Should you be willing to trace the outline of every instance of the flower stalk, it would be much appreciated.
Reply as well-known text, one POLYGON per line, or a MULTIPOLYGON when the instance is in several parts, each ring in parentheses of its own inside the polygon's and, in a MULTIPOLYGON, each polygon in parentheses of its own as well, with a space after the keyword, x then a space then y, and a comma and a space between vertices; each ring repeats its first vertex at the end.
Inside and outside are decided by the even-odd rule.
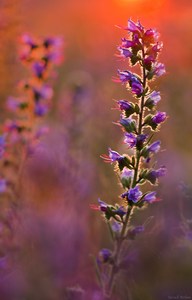
MULTIPOLYGON (((122 155, 115 151, 109 148, 109 155, 100 156, 107 162, 114 163, 118 166, 116 169, 120 179, 121 184, 125 191, 121 196, 123 200, 123 205, 116 204, 110 205, 99 200, 99 207, 112 230, 114 235, 114 251, 105 251, 105 260, 98 260, 99 267, 103 280, 104 294, 105 299, 110 299, 113 293, 116 277, 121 268, 120 266, 123 259, 122 254, 126 240, 135 238, 135 236, 144 230, 144 226, 130 227, 130 218, 133 213, 135 207, 139 208, 144 207, 151 203, 158 201, 155 191, 149 191, 144 194, 141 190, 141 186, 149 182, 152 186, 158 183, 158 178, 165 175, 165 167, 161 167, 156 170, 149 165, 154 154, 160 150, 160 141, 151 142, 155 132, 159 129, 161 123, 165 121, 167 117, 165 112, 156 111, 156 105, 161 99, 160 92, 152 91, 150 87, 150 81, 165 73, 165 69, 163 64, 158 62, 158 55, 162 48, 162 43, 158 41, 160 35, 153 29, 146 29, 141 25, 139 21, 135 23, 129 19, 128 25, 125 29, 128 33, 128 38, 123 38, 122 43, 118 48, 120 55, 123 59, 128 59, 131 66, 140 65, 140 74, 136 74, 129 71, 118 71, 119 78, 116 81, 126 84, 126 88, 131 92, 135 102, 124 100, 117 101, 121 114, 120 121, 125 137, 124 141, 128 147, 133 149, 134 153, 131 157, 126 154, 122 155), (107 277, 102 275, 104 268, 106 273, 107 268, 107 277), (109 253, 107 258, 106 253, 109 253)), ((102 253, 101 249, 100 258, 102 253)))

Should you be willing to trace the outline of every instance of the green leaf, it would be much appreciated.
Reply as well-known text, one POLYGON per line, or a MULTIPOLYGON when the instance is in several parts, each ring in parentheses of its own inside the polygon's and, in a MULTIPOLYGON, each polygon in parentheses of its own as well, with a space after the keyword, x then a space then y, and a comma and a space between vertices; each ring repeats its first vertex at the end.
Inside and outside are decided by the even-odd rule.
POLYGON ((136 102, 135 107, 135 111, 138 115, 140 112, 140 108, 138 104, 136 102))
POLYGON ((132 55, 130 59, 132 66, 133 66, 141 59, 136 55, 132 55))

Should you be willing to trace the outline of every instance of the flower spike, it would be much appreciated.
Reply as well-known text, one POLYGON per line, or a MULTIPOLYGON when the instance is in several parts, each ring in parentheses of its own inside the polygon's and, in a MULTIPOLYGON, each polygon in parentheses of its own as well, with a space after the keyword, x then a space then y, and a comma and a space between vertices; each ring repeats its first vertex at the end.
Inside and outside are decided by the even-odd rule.
POLYGON ((127 27, 123 28, 128 32, 128 36, 121 39, 121 44, 117 47, 121 57, 128 61, 131 66, 137 65, 141 68, 139 74, 134 73, 130 70, 118 70, 118 78, 117 82, 124 84, 134 100, 135 101, 131 102, 125 99, 117 101, 117 103, 121 112, 120 119, 116 124, 120 125, 124 133, 124 142, 131 154, 131 156, 124 154, 123 155, 109 148, 109 156, 105 155, 101 156, 105 162, 116 163, 115 171, 117 172, 122 187, 124 191, 121 195, 121 199, 123 205, 115 207, 100 201, 100 209, 104 214, 113 237, 114 243, 114 251, 103 249, 101 251, 103 259, 100 259, 102 273, 102 260, 105 265, 103 270, 104 290, 105 294, 110 298, 114 284, 116 274, 119 270, 117 268, 121 253, 121 249, 125 246, 124 242, 126 238, 134 239, 136 235, 144 230, 144 226, 130 227, 130 218, 134 211, 134 207, 140 208, 149 205, 158 201, 155 190, 146 192, 147 185, 143 193, 142 186, 149 182, 153 185, 157 184, 160 177, 166 175, 166 168, 163 166, 158 169, 151 168, 149 163, 156 153, 160 150, 161 140, 153 141, 152 139, 155 132, 167 118, 166 112, 160 112, 156 108, 161 98, 160 92, 152 89, 150 85, 151 80, 156 78, 165 74, 165 67, 163 63, 159 62, 158 58, 163 45, 159 40, 159 33, 153 28, 145 29, 138 20, 136 23, 129 18, 127 27), (114 229, 114 221, 118 229, 114 229), (106 272, 107 264, 109 269, 106 272), (107 273, 110 277, 105 277, 107 273))

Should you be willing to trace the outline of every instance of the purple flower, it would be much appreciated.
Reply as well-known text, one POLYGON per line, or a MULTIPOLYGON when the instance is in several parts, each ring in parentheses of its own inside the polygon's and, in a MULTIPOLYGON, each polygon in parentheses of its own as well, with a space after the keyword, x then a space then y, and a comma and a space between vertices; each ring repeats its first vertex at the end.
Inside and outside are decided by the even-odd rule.
POLYGON ((6 136, 5 135, 1 135, 0 138, 0 160, 2 158, 5 152, 6 140, 5 141, 6 136))
POLYGON ((112 255, 112 254, 111 250, 105 248, 101 250, 100 251, 98 257, 100 262, 103 263, 105 263, 109 261, 112 255))
POLYGON ((124 167, 122 172, 120 176, 122 185, 125 188, 130 188, 131 183, 134 175, 134 170, 131 170, 126 167, 124 167))
POLYGON ((112 162, 121 160, 123 157, 124 156, 121 156, 118 152, 114 151, 109 148, 109 158, 110 158, 112 162))
POLYGON ((151 50, 153 54, 156 53, 160 52, 162 50, 163 46, 163 42, 157 42, 151 49, 151 50))
POLYGON ((5 139, 5 135, 0 135, 0 148, 5 147, 6 142, 5 139))
POLYGON ((30 46, 32 49, 37 47, 37 45, 33 39, 32 37, 27 34, 23 34, 21 37, 21 42, 25 44, 26 45, 30 46))
POLYGON ((135 46, 135 42, 134 41, 128 40, 125 38, 120 39, 122 40, 122 45, 120 45, 124 48, 129 48, 135 46))
POLYGON ((147 148, 148 153, 149 152, 156 153, 160 150, 160 147, 161 141, 159 140, 154 142, 147 148))
POLYGON ((151 170, 147 173, 146 178, 149 181, 153 184, 155 184, 159 177, 162 177, 166 175, 166 169, 164 166, 156 170, 151 170))
POLYGON ((129 229, 127 234, 129 238, 133 240, 134 238, 135 240, 136 235, 139 234, 144 231, 144 226, 140 225, 141 226, 137 226, 129 229))
POLYGON ((158 178, 161 177, 165 176, 167 171, 167 170, 165 166, 160 167, 157 171, 156 169, 156 174, 158 178))
POLYGON ((128 110, 132 109, 132 107, 130 103, 131 102, 129 102, 125 100, 118 100, 117 102, 119 106, 120 110, 128 110))
POLYGON ((135 23, 130 19, 129 18, 128 23, 127 30, 133 33, 135 33, 139 34, 143 33, 143 29, 144 29, 142 25, 141 25, 139 21, 136 23, 135 23))
POLYGON ((34 112, 37 116, 41 116, 40 117, 45 115, 46 113, 47 115, 48 109, 47 105, 39 102, 37 103, 36 103, 35 107, 34 112))
POLYGON ((99 199, 98 198, 99 206, 99 207, 102 212, 106 212, 108 205, 104 202, 99 199))
POLYGON ((143 144, 147 137, 147 135, 145 134, 141 134, 137 136, 132 133, 125 133, 125 137, 124 141, 130 148, 134 148, 132 147, 137 146, 138 148, 142 148, 143 144))
POLYGON ((56 65, 59 65, 61 62, 63 58, 63 57, 60 51, 54 51, 47 53, 44 57, 45 61, 50 61, 56 65))
POLYGON ((121 233, 120 232, 122 228, 122 223, 116 222, 118 221, 113 220, 112 225, 111 223, 111 227, 113 231, 113 232, 117 233, 121 233))
POLYGON ((145 201, 149 203, 155 202, 156 200, 156 192, 154 191, 155 192, 151 192, 145 195, 143 199, 143 201, 145 201))
POLYGON ((39 98, 45 99, 47 100, 52 98, 53 94, 53 90, 50 86, 46 85, 42 85, 39 89, 39 86, 38 88, 36 87, 32 87, 36 100, 39 100, 39 98))
POLYGON ((133 93, 139 96, 140 95, 141 95, 143 91, 143 87, 141 82, 139 78, 134 74, 128 71, 118 71, 119 76, 120 80, 122 83, 129 82, 130 88, 131 86, 132 93, 133 93))
POLYGON ((153 72, 152 70, 153 75, 155 75, 159 77, 159 76, 163 75, 166 71, 165 72, 165 68, 164 64, 155 62, 153 65, 153 72))
POLYGON ((149 29, 144 33, 143 40, 144 44, 148 46, 151 44, 153 44, 157 42, 159 37, 159 33, 154 29, 149 29))
POLYGON ((134 172, 135 171, 131 170, 126 167, 124 167, 122 172, 121 175, 121 179, 126 179, 133 178, 134 172))
POLYGON ((47 37, 46 39, 45 37, 44 43, 43 43, 46 48, 50 47, 51 46, 58 47, 58 48, 62 47, 63 43, 63 39, 60 37, 47 37))
POLYGON ((137 95, 138 96, 140 96, 143 92, 143 87, 141 83, 138 79, 136 80, 135 78, 134 80, 132 79, 130 83, 131 88, 132 92, 133 93, 137 95))
POLYGON ((121 161, 124 157, 119 154, 118 152, 114 151, 110 148, 107 150, 109 151, 109 155, 101 155, 101 158, 103 158, 105 162, 114 162, 118 161, 117 162, 121 161))
POLYGON ((158 111, 154 117, 153 115, 152 122, 156 124, 160 124, 160 123, 164 122, 167 117, 166 112, 160 112, 158 111))
POLYGON ((127 71, 120 71, 118 70, 119 77, 121 82, 123 83, 131 80, 133 75, 131 72, 127 71))
POLYGON ((121 116, 120 123, 123 127, 124 127, 127 132, 131 132, 135 131, 136 125, 136 124, 135 120, 130 117, 128 118, 122 118, 121 116))
POLYGON ((150 55, 148 56, 144 59, 144 63, 145 67, 147 67, 151 68, 152 61, 153 63, 155 61, 155 57, 152 55, 150 55))
POLYGON ((147 54, 155 58, 156 60, 158 53, 162 50, 163 46, 163 43, 161 42, 157 42, 156 44, 151 47, 147 50, 147 54))
POLYGON ((132 188, 127 192, 123 193, 121 196, 122 198, 126 198, 127 196, 128 200, 130 200, 135 203, 138 202, 139 198, 141 198, 142 194, 142 192, 140 191, 138 186, 137 186, 133 188, 132 188))
POLYGON ((129 147, 132 148, 135 146, 136 146, 137 138, 133 133, 125 133, 125 137, 124 141, 127 145, 128 144, 129 147))
POLYGON ((38 78, 42 78, 43 76, 43 74, 45 70, 45 64, 44 64, 40 62, 34 62, 32 66, 32 69, 36 77, 37 76, 38 78))
POLYGON ((116 210, 112 211, 117 215, 121 217, 123 217, 126 213, 123 206, 120 206, 122 207, 118 207, 116 210))
POLYGON ((120 52, 120 56, 126 58, 128 58, 132 56, 132 52, 128 49, 123 47, 119 47, 117 48, 120 52))
POLYGON ((7 183, 5 179, 0 179, 0 193, 2 193, 6 191, 7 187, 7 183))
POLYGON ((17 98, 11 96, 7 98, 6 104, 7 108, 11 111, 16 111, 17 109, 20 105, 20 100, 21 99, 17 98))
POLYGON ((151 104, 152 106, 157 105, 157 104, 161 99, 160 92, 154 91, 153 92, 149 94, 147 99, 146 102, 146 107, 147 105, 147 104, 151 104))

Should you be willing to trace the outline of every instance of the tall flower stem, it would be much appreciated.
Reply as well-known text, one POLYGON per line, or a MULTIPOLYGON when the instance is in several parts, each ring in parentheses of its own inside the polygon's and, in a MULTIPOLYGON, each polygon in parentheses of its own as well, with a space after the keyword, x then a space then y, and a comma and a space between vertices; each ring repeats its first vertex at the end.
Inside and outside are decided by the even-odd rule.
MULTIPOLYGON (((115 278, 115 276, 117 272, 118 263, 120 254, 123 246, 130 217, 133 212, 133 208, 132 206, 128 206, 128 207, 125 219, 122 228, 119 238, 118 240, 117 238, 113 257, 113 264, 111 268, 110 273, 108 284, 106 289, 105 294, 106 299, 110 299, 113 286, 115 278)), ((139 117, 137 121, 138 125, 138 134, 140 135, 142 132, 142 126, 144 109, 145 93, 146 92, 143 92, 143 95, 141 99, 139 117)), ((137 150, 135 154, 136 158, 136 163, 135 167, 133 180, 131 188, 133 188, 136 186, 138 174, 141 155, 139 150, 137 150)), ((143 87, 143 91, 144 91, 145 91, 146 85, 146 75, 144 65, 142 69, 143 73, 142 75, 143 77, 142 83, 143 87)), ((142 51, 143 60, 145 56, 144 48, 142 51)))
POLYGON ((161 142, 160 140, 150 143, 154 133, 167 118, 166 113, 162 112, 156 110, 156 105, 161 100, 160 91, 151 90, 150 85, 150 80, 165 74, 165 68, 163 64, 158 62, 158 55, 162 48, 162 44, 159 40, 159 33, 154 29, 145 29, 138 20, 136 24, 132 20, 128 20, 128 26, 124 29, 128 31, 128 38, 121 38, 121 44, 118 48, 120 55, 123 59, 128 59, 131 66, 140 65, 140 75, 127 70, 123 71, 118 70, 119 80, 121 83, 126 84, 126 88, 131 92, 136 101, 118 100, 117 102, 121 112, 120 124, 124 133, 124 141, 130 149, 134 150, 132 155, 126 154, 122 155, 115 151, 109 148, 109 156, 105 155, 101 156, 105 162, 115 163, 121 185, 125 191, 120 197, 125 200, 123 204, 110 205, 98 199, 99 207, 95 207, 103 213, 112 233, 114 244, 114 250, 107 249, 103 249, 99 252, 98 261, 99 268, 103 281, 104 293, 105 299, 111 299, 114 285, 117 274, 120 270, 122 264, 126 264, 123 259, 122 254, 122 249, 125 249, 125 241, 134 239, 138 233, 144 231, 144 225, 138 226, 130 226, 131 217, 134 212, 135 207, 139 208, 144 207, 151 203, 158 201, 156 195, 156 191, 149 191, 144 193, 140 190, 140 186, 150 182, 151 185, 155 185, 160 177, 165 175, 166 170, 164 166, 154 170, 149 164, 153 155, 159 151, 161 142), (153 133, 149 135, 149 130, 153 133))

